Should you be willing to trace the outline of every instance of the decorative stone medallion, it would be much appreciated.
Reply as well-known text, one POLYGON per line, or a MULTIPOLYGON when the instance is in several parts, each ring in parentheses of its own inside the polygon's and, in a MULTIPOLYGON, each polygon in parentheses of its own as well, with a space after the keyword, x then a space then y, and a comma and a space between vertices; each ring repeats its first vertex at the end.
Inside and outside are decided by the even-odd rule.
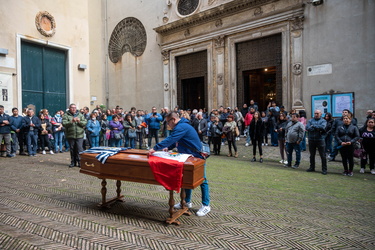
POLYGON ((199 0, 179 0, 177 4, 177 10, 179 14, 184 16, 192 14, 197 8, 199 4, 199 0))
POLYGON ((298 75, 300 75, 302 72, 302 67, 301 63, 297 63, 293 64, 293 74, 298 75))
POLYGON ((42 35, 47 37, 51 37, 55 34, 56 30, 56 23, 54 18, 49 12, 45 11, 40 11, 36 16, 35 20, 35 24, 37 29, 42 35))

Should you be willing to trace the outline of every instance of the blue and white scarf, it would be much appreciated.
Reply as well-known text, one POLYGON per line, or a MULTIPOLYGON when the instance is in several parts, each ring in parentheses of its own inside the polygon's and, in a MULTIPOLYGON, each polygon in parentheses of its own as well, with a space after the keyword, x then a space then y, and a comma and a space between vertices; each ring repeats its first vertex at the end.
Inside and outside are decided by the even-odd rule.
POLYGON ((125 148, 119 147, 94 147, 81 152, 84 153, 98 154, 95 158, 99 160, 102 164, 104 164, 109 156, 112 156, 118 153, 118 152, 130 149, 129 147, 125 148))

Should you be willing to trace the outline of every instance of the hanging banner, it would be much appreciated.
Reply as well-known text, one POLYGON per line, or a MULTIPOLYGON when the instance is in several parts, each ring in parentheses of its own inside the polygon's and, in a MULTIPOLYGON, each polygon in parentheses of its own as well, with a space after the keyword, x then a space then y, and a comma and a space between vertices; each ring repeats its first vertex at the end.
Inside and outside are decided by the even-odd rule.
POLYGON ((13 107, 13 92, 12 75, 10 74, 4 73, 0 73, 0 102, 4 107, 5 113, 7 114, 11 114, 11 111, 13 107))

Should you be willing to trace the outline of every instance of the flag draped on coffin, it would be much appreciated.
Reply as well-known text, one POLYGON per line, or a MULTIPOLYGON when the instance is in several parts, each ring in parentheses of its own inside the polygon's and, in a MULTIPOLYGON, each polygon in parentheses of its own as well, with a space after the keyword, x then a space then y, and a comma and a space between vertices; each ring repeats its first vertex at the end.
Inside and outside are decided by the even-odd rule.
POLYGON ((152 171, 156 180, 168 190, 173 190, 179 193, 182 185, 184 162, 192 155, 186 154, 175 153, 169 152, 156 152, 149 157, 148 161, 152 171))

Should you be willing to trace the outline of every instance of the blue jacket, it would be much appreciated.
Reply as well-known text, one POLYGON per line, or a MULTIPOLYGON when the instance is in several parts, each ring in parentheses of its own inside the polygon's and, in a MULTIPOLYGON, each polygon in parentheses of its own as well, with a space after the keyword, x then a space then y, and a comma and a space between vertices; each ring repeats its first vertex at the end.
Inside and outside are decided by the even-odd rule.
POLYGON ((160 129, 160 123, 163 119, 161 115, 158 113, 157 112, 157 117, 155 117, 154 118, 153 113, 149 113, 146 117, 146 122, 148 125, 150 129, 160 129))
POLYGON ((7 134, 11 133, 11 123, 10 116, 4 113, 1 117, 0 115, 0 134, 7 134), (9 121, 9 124, 6 125, 2 122, 6 120, 9 121), (2 126, 3 125, 5 126, 2 126))
MULTIPOLYGON (((25 133, 28 133, 30 130, 30 117, 28 116, 24 116, 22 120, 22 128, 23 128, 25 133)), ((37 134, 41 128, 41 121, 37 116, 33 116, 31 119, 34 125, 34 133, 37 134)))
POLYGON ((317 119, 314 118, 309 120, 306 126, 306 130, 308 131, 308 139, 311 140, 321 140, 325 139, 325 132, 326 124, 327 124, 326 120, 322 118, 318 119, 317 119))
POLYGON ((196 152, 188 148, 189 147, 200 151, 202 146, 200 140, 196 131, 190 124, 188 119, 182 118, 176 125, 169 136, 165 139, 159 143, 155 145, 153 149, 157 151, 167 147, 170 150, 176 147, 177 142, 177 148, 179 153, 191 154, 195 157, 202 158, 199 152, 196 152))
POLYGON ((13 131, 17 131, 15 130, 20 129, 22 128, 22 121, 23 117, 21 116, 16 116, 18 117, 12 116, 10 116, 11 123, 11 127, 13 131))
POLYGON ((95 122, 91 119, 90 119, 87 124, 87 129, 91 134, 91 136, 99 136, 101 129, 101 125, 99 121, 97 120, 95 120, 95 122))

